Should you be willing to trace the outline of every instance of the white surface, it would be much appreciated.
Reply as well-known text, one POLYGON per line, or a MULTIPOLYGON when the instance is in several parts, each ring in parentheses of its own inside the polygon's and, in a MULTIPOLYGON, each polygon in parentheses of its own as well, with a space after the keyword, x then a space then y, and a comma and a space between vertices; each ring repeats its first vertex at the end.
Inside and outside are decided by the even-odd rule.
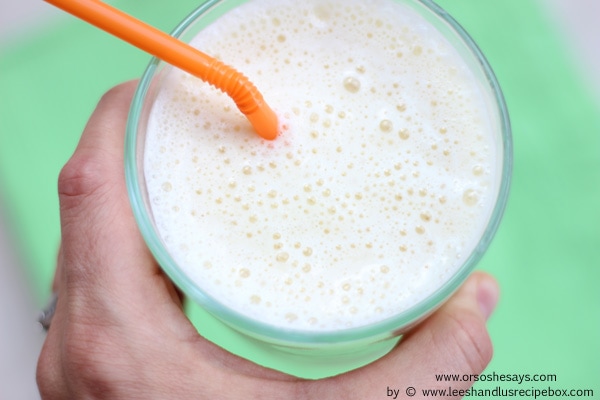
MULTIPOLYGON (((36 322, 38 311, 35 307, 22 273, 22 267, 13 249, 14 245, 7 231, 5 215, 0 205, 0 366, 0 400, 23 399, 39 399, 35 382, 35 366, 44 336, 36 322)), ((600 87, 600 77, 597 73, 600 69, 600 28, 596 18, 600 15, 600 0, 543 0, 553 10, 558 24, 567 27, 567 36, 573 44, 572 51, 581 58, 583 71, 600 87)), ((59 14, 52 6, 40 0, 0 0, 0 43, 26 31, 31 26, 59 14)))
MULTIPOLYGON (((9 222, 15 223, 19 221, 7 221, 7 214, 0 197, 0 400, 35 400, 40 398, 35 380, 35 371, 38 357, 45 335, 37 321, 39 312, 25 278, 23 266, 16 253, 14 240, 10 235, 9 222)), ((40 0, 0 0, 0 46, 18 35, 24 34, 35 25, 53 18, 60 13, 52 6, 40 0)))
POLYGON ((0 0, 0 41, 3 41, 12 36, 26 31, 32 26, 60 13, 55 7, 41 0, 0 0))
POLYGON ((539 0, 547 3, 555 18, 556 23, 564 29, 571 46, 570 49, 576 58, 581 58, 581 72, 588 76, 595 88, 596 98, 600 101, 600 62, 600 24, 597 19, 600 17, 600 1, 596 0, 539 0))
POLYGON ((42 329, 36 320, 39 312, 35 306, 24 278, 21 266, 14 251, 14 244, 6 229, 7 222, 4 214, 0 213, 0 319, 1 323, 0 334, 0 399, 34 399, 39 398, 35 381, 35 373, 36 361, 43 342, 44 336, 42 329))

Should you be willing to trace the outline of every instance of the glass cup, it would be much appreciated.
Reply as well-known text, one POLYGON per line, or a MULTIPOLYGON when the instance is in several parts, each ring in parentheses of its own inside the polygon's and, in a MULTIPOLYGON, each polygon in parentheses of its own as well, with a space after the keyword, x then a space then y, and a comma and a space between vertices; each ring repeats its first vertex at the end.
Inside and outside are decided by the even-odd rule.
MULTIPOLYGON (((152 59, 141 79, 131 107, 127 128, 125 162, 128 190, 134 214, 147 245, 165 272, 192 302, 199 306, 223 324, 216 329, 232 329, 242 342, 238 353, 253 359, 252 354, 244 354, 244 348, 252 349, 250 353, 258 351, 275 356, 276 361, 262 362, 269 366, 308 377, 314 377, 342 371, 366 364, 386 354, 398 341, 403 334, 437 309, 464 281, 485 252, 498 227, 507 201, 512 165, 512 145, 509 118, 500 88, 492 70, 476 44, 454 19, 431 0, 394 0, 409 6, 423 17, 451 43, 471 69, 487 99, 489 111, 496 131, 496 143, 501 154, 499 158, 501 175, 494 206, 487 225, 476 246, 463 264, 440 288, 412 307, 382 321, 359 327, 321 332, 297 331, 279 328, 254 320, 231 309, 218 302, 190 280, 173 259, 157 230, 146 188, 143 163, 147 123, 149 114, 157 93, 161 87, 165 63, 157 59, 152 59), (297 365, 303 367, 305 372, 298 373, 297 365)), ((203 4, 182 21, 172 34, 187 43, 202 29, 230 10, 245 2, 238 0, 210 0, 203 4)), ((217 334, 212 338, 218 342, 221 335, 217 334)))

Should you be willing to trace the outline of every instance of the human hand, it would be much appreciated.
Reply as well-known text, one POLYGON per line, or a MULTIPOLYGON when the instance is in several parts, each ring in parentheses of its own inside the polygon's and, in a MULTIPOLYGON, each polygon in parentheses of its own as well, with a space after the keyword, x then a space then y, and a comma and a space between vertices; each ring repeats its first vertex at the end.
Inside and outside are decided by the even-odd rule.
MULTIPOLYGON (((474 273, 451 299, 432 316, 404 337, 400 345, 383 358, 365 367, 337 376, 320 380, 304 380, 262 367, 231 354, 202 338, 184 315, 180 296, 171 282, 162 272, 145 245, 134 220, 127 197, 123 167, 123 147, 126 118, 135 85, 131 82, 117 87, 106 94, 91 117, 74 154, 60 173, 59 187, 62 239, 53 289, 59 295, 56 310, 38 362, 37 381, 43 399, 262 399, 384 399, 388 385, 436 388, 433 373, 480 374, 491 359, 492 347, 485 324, 497 301, 498 291, 494 278, 482 273, 474 273)), ((470 382, 452 382, 457 389, 470 387, 470 382)))

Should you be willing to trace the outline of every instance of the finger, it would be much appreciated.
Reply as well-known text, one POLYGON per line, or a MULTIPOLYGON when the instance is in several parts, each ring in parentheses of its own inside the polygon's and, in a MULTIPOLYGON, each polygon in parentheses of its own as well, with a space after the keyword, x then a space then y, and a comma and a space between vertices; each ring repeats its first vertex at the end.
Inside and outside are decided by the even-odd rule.
MULTIPOLYGON (((448 387, 448 382, 438 382, 434 374, 448 374, 473 375, 481 373, 491 360, 493 349, 486 327, 486 321, 497 304, 499 290, 496 281, 488 274, 477 272, 472 275, 450 300, 428 319, 404 337, 396 349, 378 361, 363 368, 337 378, 344 381, 352 393, 357 394, 356 398, 369 399, 391 384, 401 382, 406 387, 434 389, 448 387)), ((468 381, 452 382, 452 387, 458 389, 467 389, 474 383, 468 381)))
POLYGON ((155 294, 157 281, 163 280, 162 289, 173 299, 179 299, 172 286, 167 283, 142 239, 132 214, 127 194, 124 173, 124 137, 127 117, 136 82, 130 82, 116 87, 103 96, 86 127, 75 152, 60 173, 58 189, 60 203, 62 236, 61 253, 62 264, 59 285, 65 284, 69 290, 76 290, 86 295, 78 298, 98 301, 121 300, 126 297, 129 303, 147 304, 149 292, 155 294))
MULTIPOLYGON (((492 359, 493 347, 485 323, 493 311, 498 300, 499 292, 497 283, 490 275, 483 273, 474 273, 450 301, 427 321, 405 337, 403 341, 386 361, 391 364, 400 362, 411 367, 414 371, 417 384, 426 387, 438 385, 446 387, 446 382, 438 383, 433 374, 449 374, 472 375, 481 373, 492 359)), ((453 383, 453 387, 460 389, 470 388, 473 382, 466 381, 453 383)))
POLYGON ((160 341, 170 342, 172 332, 180 338, 193 340, 197 335, 183 314, 180 301, 172 284, 160 271, 139 233, 128 201, 124 173, 124 138, 127 115, 135 86, 134 81, 112 89, 102 98, 86 126, 75 152, 60 173, 58 186, 61 218, 61 244, 58 256, 54 287, 58 294, 56 311, 38 361, 37 378, 41 393, 48 398, 72 398, 76 394, 85 397, 86 384, 94 388, 113 381, 114 368, 121 366, 125 371, 140 367, 139 360, 149 353, 159 359, 174 348, 165 348, 160 341), (133 354, 139 345, 144 349, 144 354, 133 354))

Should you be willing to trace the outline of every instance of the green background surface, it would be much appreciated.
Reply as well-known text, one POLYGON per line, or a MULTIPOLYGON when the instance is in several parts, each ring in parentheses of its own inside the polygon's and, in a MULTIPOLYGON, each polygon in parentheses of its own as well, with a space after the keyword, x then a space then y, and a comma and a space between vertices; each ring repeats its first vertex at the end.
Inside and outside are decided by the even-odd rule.
MULTIPOLYGON (((500 384, 502 388, 535 388, 592 389, 600 396, 600 225, 600 108, 560 32, 535 0, 438 0, 439 4, 451 13, 478 43, 494 69, 504 92, 512 122, 514 142, 514 173, 511 194, 504 219, 494 241, 478 267, 495 275, 503 290, 498 308, 488 324, 496 352, 487 372, 505 373, 557 374, 557 383, 500 384)), ((73 151, 83 127, 101 95, 114 84, 141 76, 149 57, 140 51, 74 18, 66 17, 57 22, 16 38, 0 49, 0 200, 5 206, 37 302, 40 306, 47 300, 59 238, 58 205, 56 183, 59 171, 73 151)), ((200 2, 189 0, 166 2, 123 0, 112 2, 118 7, 168 32, 200 2)), ((220 335, 231 349, 295 372, 293 365, 286 365, 221 328, 218 323, 206 317, 205 333, 210 339, 220 335)), ((475 387, 480 389, 493 388, 499 383, 479 383, 475 387)), ((389 386, 401 387, 406 383, 399 378, 389 386)))

